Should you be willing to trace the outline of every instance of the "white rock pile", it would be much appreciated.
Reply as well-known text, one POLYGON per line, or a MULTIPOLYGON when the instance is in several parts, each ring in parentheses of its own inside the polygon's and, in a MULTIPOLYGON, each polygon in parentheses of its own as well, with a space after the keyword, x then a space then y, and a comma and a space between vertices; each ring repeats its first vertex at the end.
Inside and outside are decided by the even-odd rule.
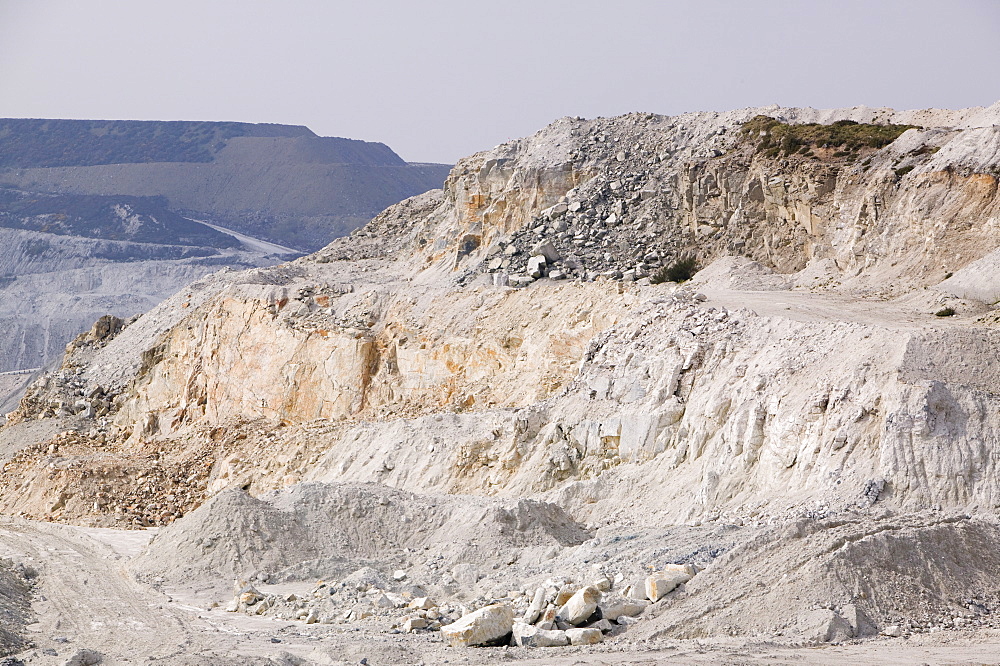
MULTIPOLYGON (((468 606, 461 604, 439 604, 426 594, 421 586, 408 582, 396 592, 389 590, 388 579, 369 569, 359 570, 341 582, 319 581, 307 596, 267 594, 245 581, 236 581, 234 599, 225 610, 314 623, 331 624, 382 618, 390 621, 390 630, 403 633, 440 632, 449 645, 456 647, 492 646, 547 647, 594 644, 625 631, 650 605, 659 601, 697 574, 697 568, 690 564, 668 564, 649 576, 626 583, 620 574, 614 581, 605 577, 588 584, 578 584, 567 578, 550 578, 532 592, 516 589, 502 599, 478 599, 468 606)), ((405 579, 405 572, 397 571, 393 577, 397 583, 405 579)))

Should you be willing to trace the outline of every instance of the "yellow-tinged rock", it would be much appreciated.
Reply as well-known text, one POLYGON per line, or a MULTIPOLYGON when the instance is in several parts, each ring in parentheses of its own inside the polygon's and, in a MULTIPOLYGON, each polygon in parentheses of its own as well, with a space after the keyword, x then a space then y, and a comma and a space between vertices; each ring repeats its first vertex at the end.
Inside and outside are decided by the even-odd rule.
POLYGON ((566 630, 566 635, 572 645, 587 645, 599 643, 603 640, 603 634, 600 629, 592 628, 574 628, 566 630))
POLYGON ((646 596, 650 601, 655 602, 673 590, 679 585, 688 581, 691 579, 691 575, 685 571, 662 571, 651 576, 646 579, 645 584, 646 596))

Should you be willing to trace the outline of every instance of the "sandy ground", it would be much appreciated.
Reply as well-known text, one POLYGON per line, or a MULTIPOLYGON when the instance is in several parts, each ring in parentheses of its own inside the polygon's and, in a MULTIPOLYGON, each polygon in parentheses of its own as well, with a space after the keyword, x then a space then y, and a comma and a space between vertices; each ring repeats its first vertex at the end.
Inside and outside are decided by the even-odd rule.
POLYGON ((0 520, 0 555, 35 566, 40 573, 33 606, 37 621, 28 627, 34 648, 18 656, 27 664, 62 664, 81 647, 101 651, 106 664, 158 663, 163 664, 314 663, 318 664, 397 663, 424 664, 545 664, 561 665, 642 664, 993 664, 1000 663, 1000 633, 992 631, 973 633, 949 631, 903 639, 876 639, 848 644, 811 647, 742 641, 672 641, 641 643, 629 640, 628 635, 597 646, 531 650, 515 648, 457 649, 446 647, 437 634, 405 635, 346 625, 314 625, 254 617, 206 608, 206 598, 138 584, 125 573, 123 564, 141 550, 153 532, 92 529, 6 518, 0 520))

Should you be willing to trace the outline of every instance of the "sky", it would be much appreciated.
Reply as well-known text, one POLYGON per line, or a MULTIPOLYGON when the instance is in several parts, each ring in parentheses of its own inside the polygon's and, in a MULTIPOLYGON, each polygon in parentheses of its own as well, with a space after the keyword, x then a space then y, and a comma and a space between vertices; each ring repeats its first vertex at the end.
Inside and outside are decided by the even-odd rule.
POLYGON ((732 0, 619 0, 389 1, 283 0, 0 0, 0 117, 180 120, 228 120, 306 125, 318 134, 384 142, 408 161, 445 163, 535 131, 561 116, 610 116, 637 111, 667 114, 774 104, 826 108, 862 105, 908 108, 988 106, 1000 99, 1000 0, 732 0))

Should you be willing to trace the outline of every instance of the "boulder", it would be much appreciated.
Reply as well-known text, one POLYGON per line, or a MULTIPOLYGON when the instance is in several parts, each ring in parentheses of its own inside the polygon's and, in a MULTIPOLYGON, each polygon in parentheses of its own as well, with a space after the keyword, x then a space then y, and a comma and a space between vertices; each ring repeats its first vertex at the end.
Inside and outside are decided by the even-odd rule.
POLYGON ((467 563, 461 563, 455 565, 452 569, 451 574, 455 581, 461 585, 466 587, 470 587, 476 584, 480 577, 479 571, 474 565, 467 563))
POLYGON ((513 626, 512 637, 512 644, 521 647, 552 647, 570 645, 570 640, 565 631, 542 629, 538 627, 523 623, 517 623, 513 626))
POLYGON ((571 645, 587 645, 599 643, 603 640, 603 634, 601 630, 596 628, 575 628, 566 630, 565 634, 569 639, 571 645))
POLYGON ((881 632, 882 635, 890 637, 899 637, 903 636, 905 632, 900 625, 887 625, 881 632))
POLYGON ((380 608, 396 608, 396 603, 385 594, 378 594, 372 601, 373 605, 380 608))
POLYGON ((545 256, 535 255, 528 259, 526 272, 528 276, 536 279, 542 277, 544 273, 546 262, 545 256))
POLYGON ((558 614, 561 619, 573 625, 580 625, 587 621, 594 613, 601 598, 601 591, 596 587, 591 585, 578 590, 560 609, 558 614))
POLYGON ((582 586, 577 584, 568 583, 564 585, 557 591, 554 602, 556 606, 563 606, 574 594, 580 590, 582 586))
POLYGON ((442 628, 441 632, 445 640, 453 647, 468 647, 488 644, 500 640, 512 632, 514 616, 512 607, 505 603, 501 603, 488 606, 469 614, 442 628))
POLYGON ((545 261, 549 263, 554 263, 560 260, 561 257, 553 244, 548 241, 543 241, 533 247, 530 253, 532 257, 536 256, 540 256, 544 257, 545 261))
POLYGON ((428 627, 428 622, 425 618, 417 617, 407 617, 402 624, 402 631, 406 633, 412 632, 418 629, 422 629, 428 627))
POLYGON ((435 607, 437 605, 428 597, 424 596, 412 600, 408 605, 409 608, 421 610, 428 610, 435 607))
POLYGON ((546 593, 544 588, 539 587, 536 590, 529 606, 524 615, 523 620, 525 623, 532 624, 539 618, 546 606, 546 593))
POLYGON ((860 637, 878 634, 877 628, 867 615, 854 604, 844 604, 840 610, 840 614, 849 624, 853 633, 853 637, 860 637))
POLYGON ((815 609, 805 614, 800 620, 801 632, 804 639, 812 643, 820 643, 841 642, 853 637, 854 633, 848 621, 832 610, 826 609, 815 609))
POLYGON ((647 598, 652 602, 656 602, 679 585, 688 581, 692 578, 687 572, 675 571, 662 571, 647 578, 645 582, 645 589, 647 598))
POLYGON ((592 624, 590 628, 599 629, 602 633, 607 634, 613 632, 618 626, 610 620, 606 618, 603 618, 592 624))
POLYGON ((634 580, 624 587, 623 593, 625 597, 634 600, 647 600, 645 585, 645 578, 634 580))
POLYGON ((558 203, 541 211, 541 215, 550 220, 554 219, 566 213, 569 208, 567 204, 563 203, 558 203))
POLYGON ((678 573, 688 574, 689 579, 694 577, 699 570, 694 565, 689 563, 685 564, 676 564, 672 563, 670 564, 666 564, 662 569, 663 572, 678 573))
POLYGON ((65 662, 65 666, 95 666, 103 662, 103 654, 89 649, 80 649, 71 657, 65 662))
POLYGON ((250 606, 264 599, 264 595, 259 592, 256 588, 251 585, 247 585, 242 589, 238 595, 238 599, 239 603, 246 606, 250 606))
POLYGON ((603 617, 614 619, 624 615, 633 617, 641 614, 649 602, 645 600, 630 599, 619 597, 603 599, 599 605, 603 617))

